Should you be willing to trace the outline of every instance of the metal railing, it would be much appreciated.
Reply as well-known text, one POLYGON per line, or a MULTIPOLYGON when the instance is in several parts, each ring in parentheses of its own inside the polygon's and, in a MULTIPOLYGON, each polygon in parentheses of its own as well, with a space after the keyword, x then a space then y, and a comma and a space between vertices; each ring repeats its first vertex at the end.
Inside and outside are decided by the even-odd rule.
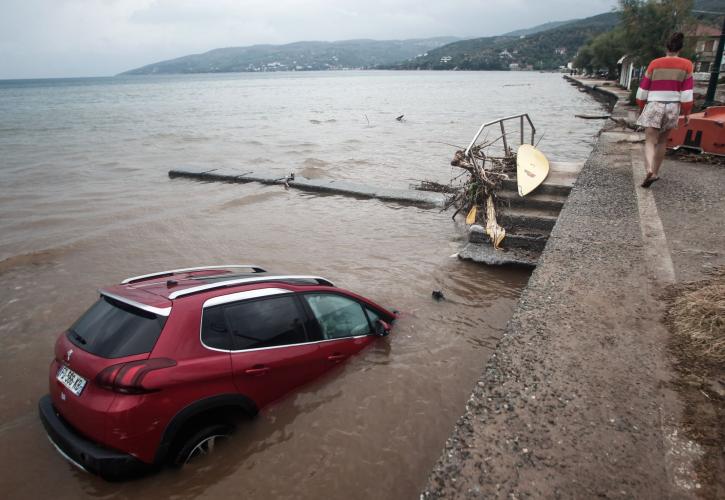
POLYGON ((335 287, 333 283, 325 278, 317 276, 307 275, 273 275, 261 277, 252 277, 215 282, 179 290, 171 293, 168 297, 171 300, 184 296, 211 290, 246 284, 273 282, 278 282, 293 283, 298 281, 309 282, 313 282, 318 285, 335 287))
POLYGON ((249 268, 255 273, 267 272, 265 269, 255 265, 238 265, 227 265, 205 266, 186 268, 169 270, 148 274, 127 278, 122 281, 121 284, 127 284, 148 279, 160 277, 171 276, 178 273, 181 273, 206 270, 249 268))
POLYGON ((498 119, 482 124, 466 149, 465 153, 467 157, 471 149, 480 136, 484 129, 491 125, 500 124, 504 149, 506 153, 509 153, 507 138, 507 133, 503 122, 519 118, 520 122, 520 143, 524 145, 525 124, 524 119, 527 121, 531 130, 531 145, 534 145, 534 142, 536 130, 527 112, 498 119))

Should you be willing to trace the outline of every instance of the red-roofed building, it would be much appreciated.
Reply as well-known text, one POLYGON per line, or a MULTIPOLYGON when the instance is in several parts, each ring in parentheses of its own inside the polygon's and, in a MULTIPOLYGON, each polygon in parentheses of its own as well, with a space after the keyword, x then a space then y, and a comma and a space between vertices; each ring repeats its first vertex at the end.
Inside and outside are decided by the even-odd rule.
MULTIPOLYGON (((710 72, 715 68, 712 68, 717 50, 721 33, 719 28, 699 24, 690 36, 696 39, 695 46, 695 55, 694 72, 703 74, 700 79, 708 79, 710 72)), ((721 71, 724 69, 721 65, 721 71)))

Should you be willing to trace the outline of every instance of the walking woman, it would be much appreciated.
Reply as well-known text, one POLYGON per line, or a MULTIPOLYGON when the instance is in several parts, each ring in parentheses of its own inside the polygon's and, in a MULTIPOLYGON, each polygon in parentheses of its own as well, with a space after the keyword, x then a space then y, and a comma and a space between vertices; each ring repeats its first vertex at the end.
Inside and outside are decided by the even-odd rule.
POLYGON ((659 172, 666 150, 667 141, 670 130, 677 128, 680 113, 685 116, 685 125, 687 125, 693 102, 693 65, 691 61, 677 56, 683 46, 684 36, 682 32, 673 33, 667 44, 666 56, 655 59, 649 65, 637 91, 636 99, 641 111, 637 124, 645 128, 645 165, 647 173, 641 187, 646 188, 659 179, 659 172))

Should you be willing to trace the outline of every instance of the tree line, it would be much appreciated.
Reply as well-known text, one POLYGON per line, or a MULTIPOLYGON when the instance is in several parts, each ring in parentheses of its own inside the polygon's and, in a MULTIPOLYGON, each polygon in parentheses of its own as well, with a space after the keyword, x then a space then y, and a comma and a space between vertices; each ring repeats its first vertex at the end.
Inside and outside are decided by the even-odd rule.
MULTIPOLYGON (((573 62, 574 67, 589 73, 605 69, 611 79, 616 76, 617 62, 626 54, 633 59, 636 66, 645 66, 653 59, 664 55, 666 43, 673 32, 680 31, 687 33, 694 25, 696 21, 692 14, 693 0, 619 0, 620 22, 615 28, 593 38, 580 48, 573 62)), ((686 43, 680 56, 690 57, 694 54, 693 41, 686 38, 686 43)))

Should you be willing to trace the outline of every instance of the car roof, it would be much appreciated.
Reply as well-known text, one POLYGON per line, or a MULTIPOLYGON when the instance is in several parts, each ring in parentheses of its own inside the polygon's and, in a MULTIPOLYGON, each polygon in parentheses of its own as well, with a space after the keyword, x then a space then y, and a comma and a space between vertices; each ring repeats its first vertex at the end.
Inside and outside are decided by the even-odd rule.
POLYGON ((203 266, 191 268, 176 269, 127 278, 117 285, 100 289, 101 294, 158 315, 169 316, 173 301, 183 297, 230 287, 230 293, 246 285, 258 287, 260 285, 282 283, 293 285, 309 285, 335 287, 333 283, 322 277, 310 275, 302 275, 270 272, 260 266, 252 265, 224 265, 220 266, 203 266))

